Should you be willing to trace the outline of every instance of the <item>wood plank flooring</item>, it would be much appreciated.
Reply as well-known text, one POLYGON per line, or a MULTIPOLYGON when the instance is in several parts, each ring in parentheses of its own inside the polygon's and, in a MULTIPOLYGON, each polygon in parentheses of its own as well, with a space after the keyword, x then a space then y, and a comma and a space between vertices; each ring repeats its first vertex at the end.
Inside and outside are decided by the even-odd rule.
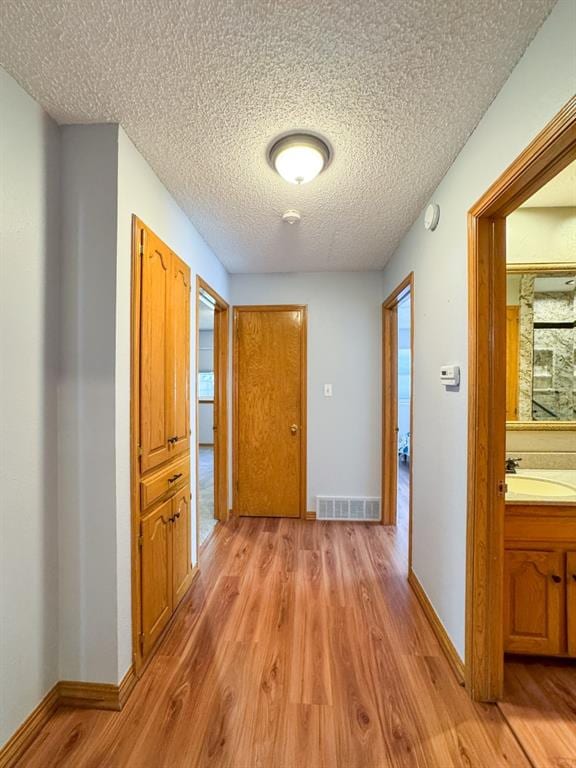
POLYGON ((218 525, 202 552, 202 570, 158 652, 121 713, 59 709, 20 762, 21 768, 187 768, 210 766, 214 768, 525 768, 530 765, 497 707, 474 704, 457 683, 406 580, 406 532, 376 525, 245 518, 218 525))
POLYGON ((576 768, 576 661, 566 661, 509 657, 505 665, 505 696, 499 706, 533 764, 537 768, 576 768))

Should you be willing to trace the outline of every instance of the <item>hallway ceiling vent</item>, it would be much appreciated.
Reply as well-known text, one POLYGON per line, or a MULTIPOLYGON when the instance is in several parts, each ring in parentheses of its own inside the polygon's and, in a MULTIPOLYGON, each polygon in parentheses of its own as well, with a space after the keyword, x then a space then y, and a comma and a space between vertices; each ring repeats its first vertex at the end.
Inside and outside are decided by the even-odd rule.
POLYGON ((379 521, 381 518, 380 503, 380 499, 376 497, 340 497, 316 496, 316 519, 321 520, 369 521, 379 521))

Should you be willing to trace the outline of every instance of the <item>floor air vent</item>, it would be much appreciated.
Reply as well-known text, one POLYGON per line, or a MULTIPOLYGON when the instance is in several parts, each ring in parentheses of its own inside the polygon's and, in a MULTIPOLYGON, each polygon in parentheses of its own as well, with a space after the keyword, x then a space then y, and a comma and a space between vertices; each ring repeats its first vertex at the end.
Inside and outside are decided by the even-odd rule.
POLYGON ((376 521, 380 521, 380 499, 375 497, 339 497, 317 496, 316 507, 316 518, 319 520, 376 521))

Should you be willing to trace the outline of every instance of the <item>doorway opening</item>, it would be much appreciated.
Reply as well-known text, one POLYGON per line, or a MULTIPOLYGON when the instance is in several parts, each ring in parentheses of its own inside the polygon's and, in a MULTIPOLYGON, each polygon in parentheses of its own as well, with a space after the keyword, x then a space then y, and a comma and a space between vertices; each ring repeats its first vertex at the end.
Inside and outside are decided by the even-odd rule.
POLYGON ((207 541, 218 522, 228 519, 227 458, 227 380, 228 358, 228 304, 199 276, 197 280, 196 303, 197 332, 196 337, 196 475, 197 479, 196 488, 197 514, 196 519, 197 541, 198 548, 207 541))
POLYGON ((383 452, 382 475, 382 524, 397 526, 399 535, 405 538, 408 557, 408 572, 411 565, 412 482, 413 453, 412 449, 413 419, 413 350, 414 278, 412 272, 392 293, 383 304, 383 452))
MULTIPOLYGON (((576 655, 576 647, 570 648, 570 637, 576 637, 573 590, 576 579, 570 570, 571 552, 576 550, 575 528, 560 529, 561 504, 547 505, 546 515, 539 513, 534 492, 530 501, 521 491, 516 472, 505 471, 520 456, 507 455, 507 435, 533 435, 542 428, 528 421, 541 421, 547 410, 557 415, 556 392, 540 392, 534 397, 534 380, 546 390, 544 378, 551 359, 544 348, 532 349, 532 364, 523 372, 514 312, 507 312, 507 236, 511 215, 576 160, 576 97, 569 102, 470 210, 468 219, 469 247, 469 391, 467 591, 466 620, 466 686, 475 700, 501 702, 504 694, 505 648, 518 648, 529 636, 534 652, 543 655, 557 642, 565 656, 576 655), (517 389, 507 394, 507 378, 517 389), (524 590, 532 591, 527 601, 524 590), (512 357, 508 362, 507 345, 512 357)), ((550 432, 564 432, 568 444, 574 437, 575 422, 561 424, 560 419, 550 432)), ((533 236, 524 239, 522 262, 535 245, 533 236)), ((522 288, 523 295, 538 288, 534 273, 522 288)), ((548 238, 546 249, 549 267, 559 267, 551 253, 552 241, 548 238)), ((528 336, 532 342, 536 339, 533 326, 528 336)), ((525 322, 519 333, 527 336, 525 322)))

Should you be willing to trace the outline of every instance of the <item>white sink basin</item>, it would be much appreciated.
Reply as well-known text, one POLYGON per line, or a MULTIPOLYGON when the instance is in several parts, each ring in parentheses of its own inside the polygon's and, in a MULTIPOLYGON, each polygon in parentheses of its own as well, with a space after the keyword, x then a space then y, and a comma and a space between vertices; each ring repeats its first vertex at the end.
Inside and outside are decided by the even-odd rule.
POLYGON ((570 485, 553 480, 541 478, 516 475, 506 475, 507 491, 510 493, 531 496, 555 498, 569 497, 576 495, 576 488, 570 485))

